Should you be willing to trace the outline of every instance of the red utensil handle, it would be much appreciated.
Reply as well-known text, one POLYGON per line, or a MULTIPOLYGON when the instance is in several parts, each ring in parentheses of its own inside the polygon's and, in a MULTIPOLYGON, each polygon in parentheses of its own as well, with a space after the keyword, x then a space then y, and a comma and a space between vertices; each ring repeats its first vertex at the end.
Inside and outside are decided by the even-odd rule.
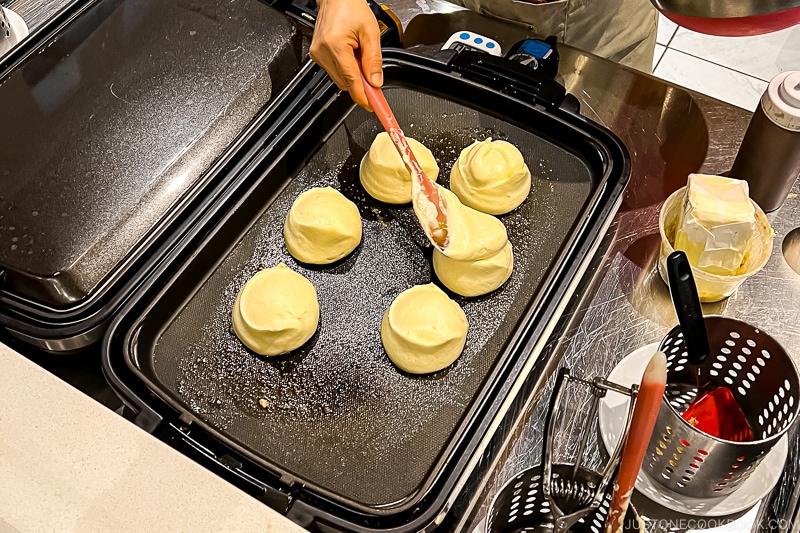
POLYGON ((436 218, 439 225, 440 247, 445 245, 446 237, 441 232, 446 230, 447 219, 442 207, 438 190, 424 173, 408 143, 381 89, 373 86, 367 81, 362 72, 361 77, 367 98, 377 117, 389 135, 402 160, 413 178, 417 179, 425 196, 436 208, 437 214, 436 218))
POLYGON ((377 117, 387 132, 393 129, 400 129, 399 125, 396 120, 381 89, 373 86, 366 80, 362 72, 361 77, 367 98, 377 117))
POLYGON ((624 446, 618 474, 613 493, 612 501, 605 527, 605 533, 616 533, 622 531, 622 523, 635 485, 636 479, 648 447, 665 391, 667 372, 665 355, 659 351, 652 357, 645 370, 634 405, 634 410, 624 446))

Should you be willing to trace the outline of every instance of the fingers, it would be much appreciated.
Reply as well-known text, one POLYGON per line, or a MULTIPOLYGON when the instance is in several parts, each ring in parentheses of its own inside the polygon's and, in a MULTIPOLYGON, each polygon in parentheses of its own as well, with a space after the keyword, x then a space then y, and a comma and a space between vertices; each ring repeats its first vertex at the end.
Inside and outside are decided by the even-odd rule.
POLYGON ((333 44, 322 40, 315 41, 316 46, 312 46, 309 52, 312 59, 326 70, 333 81, 340 90, 349 92, 354 102, 360 106, 371 112, 372 110, 365 93, 361 77, 360 68, 353 48, 346 43, 333 44))
POLYGON ((353 49, 349 48, 348 50, 335 54, 336 66, 338 73, 342 80, 342 85, 337 85, 341 89, 349 92, 354 102, 360 106, 371 112, 373 111, 368 101, 364 88, 361 75, 360 68, 353 49))
POLYGON ((365 78, 375 87, 381 87, 383 83, 382 60, 380 41, 380 34, 377 24, 366 26, 359 36, 359 41, 361 53, 361 67, 364 73, 365 78))
POLYGON ((309 53, 311 59, 325 69, 329 76, 340 90, 346 90, 346 84, 339 66, 339 61, 336 53, 332 50, 331 46, 322 39, 318 40, 315 38, 310 48, 309 53))

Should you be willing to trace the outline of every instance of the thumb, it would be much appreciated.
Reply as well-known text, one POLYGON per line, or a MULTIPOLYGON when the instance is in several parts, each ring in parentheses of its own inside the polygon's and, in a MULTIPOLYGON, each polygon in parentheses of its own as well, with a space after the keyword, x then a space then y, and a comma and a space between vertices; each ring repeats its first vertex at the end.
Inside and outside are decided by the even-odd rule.
POLYGON ((365 78, 375 87, 381 87, 383 83, 382 60, 379 33, 376 24, 375 29, 371 28, 365 31, 361 36, 360 42, 361 54, 361 65, 365 78))

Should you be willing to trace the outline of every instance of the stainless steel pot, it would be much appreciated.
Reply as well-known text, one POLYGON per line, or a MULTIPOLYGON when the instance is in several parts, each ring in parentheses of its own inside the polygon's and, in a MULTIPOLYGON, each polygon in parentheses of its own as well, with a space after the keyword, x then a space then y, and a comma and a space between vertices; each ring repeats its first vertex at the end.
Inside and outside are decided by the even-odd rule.
POLYGON ((651 0, 654 6, 668 18, 679 25, 701 33, 723 36, 742 36, 763 34, 781 30, 800 23, 800 0, 710 0, 706 1, 686 0, 651 0))

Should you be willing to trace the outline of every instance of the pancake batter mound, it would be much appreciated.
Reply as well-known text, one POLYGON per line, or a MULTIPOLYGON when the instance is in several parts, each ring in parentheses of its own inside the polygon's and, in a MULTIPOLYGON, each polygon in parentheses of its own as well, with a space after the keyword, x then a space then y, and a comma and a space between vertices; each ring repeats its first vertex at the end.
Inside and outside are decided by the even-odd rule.
POLYGON ((399 294, 392 303, 384 315, 381 326, 381 338, 384 348, 392 362, 403 371, 414 374, 425 374, 442 370, 454 362, 461 353, 465 344, 468 324, 464 311, 439 288, 433 284, 415 286, 399 294))
POLYGON ((513 270, 513 255, 511 242, 507 242, 506 246, 499 252, 485 259, 460 261, 448 257, 436 249, 433 253, 433 266, 438 278, 447 288, 460 295, 467 297, 473 297, 483 295, 495 290, 508 280, 513 270))
MULTIPOLYGON (((365 155, 361 162, 359 173, 361 183, 369 195, 382 202, 393 204, 404 204, 412 201, 412 186, 411 177, 387 132, 381 132, 376 137, 369 150, 365 155)), ((423 171, 431 181, 436 181, 439 171, 438 166, 431 152, 423 145, 414 139, 406 138, 423 171)))
POLYGON ((485 213, 496 215, 507 213, 519 206, 528 196, 531 186, 531 174, 519 150, 513 145, 505 141, 493 141, 489 138, 483 141, 476 142, 462 150, 451 172, 451 189, 464 204, 485 213))
POLYGON ((328 264, 340 260, 352 252, 360 243, 362 236, 362 222, 356 205, 331 187, 309 189, 298 196, 288 213, 284 226, 284 236, 287 249, 294 258, 301 262, 309 264, 328 264))
POLYGON ((261 355, 272 356, 287 353, 297 349, 307 342, 316 331, 319 320, 319 306, 315 287, 303 276, 293 271, 282 263, 274 267, 260 271, 244 285, 237 296, 232 310, 233 328, 236 335, 249 349, 261 355))
MULTIPOLYGON (((447 242, 441 252, 450 258, 462 261, 474 261, 490 257, 501 251, 508 242, 506 228, 500 220, 492 216, 463 205, 454 193, 438 184, 434 184, 440 196, 444 202, 447 219, 447 242)), ((415 187, 414 192, 416 199, 413 206, 414 211, 429 239, 431 239, 430 232, 436 218, 436 211, 431 202, 426 199, 420 187, 415 187)))

